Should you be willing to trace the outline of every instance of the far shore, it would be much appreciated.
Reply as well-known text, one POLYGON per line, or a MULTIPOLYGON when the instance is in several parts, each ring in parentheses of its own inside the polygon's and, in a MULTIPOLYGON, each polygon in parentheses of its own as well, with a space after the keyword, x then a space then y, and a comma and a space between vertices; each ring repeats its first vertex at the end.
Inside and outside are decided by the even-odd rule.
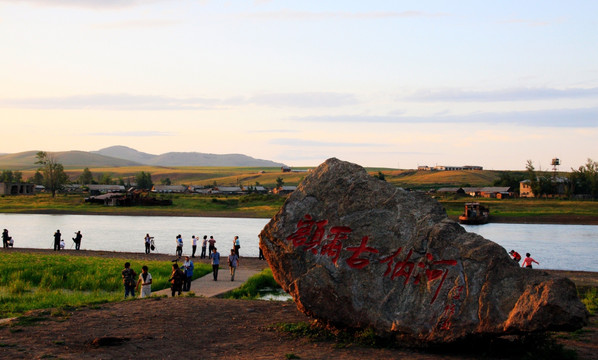
MULTIPOLYGON (((152 208, 148 210, 126 210, 96 211, 98 212, 88 211, 83 212, 68 210, 49 209, 37 210, 27 210, 15 212, 0 212, 8 214, 34 214, 67 215, 96 215, 119 216, 166 216, 189 217, 213 217, 236 218, 269 218, 245 211, 241 212, 231 211, 181 211, 163 210, 152 208)), ((557 215, 546 215, 524 216, 496 216, 492 215, 490 218, 490 223, 534 224, 551 224, 574 225, 598 225, 598 217, 590 215, 578 215, 561 214, 557 215)), ((458 216, 448 216, 451 220, 458 221, 458 216)))

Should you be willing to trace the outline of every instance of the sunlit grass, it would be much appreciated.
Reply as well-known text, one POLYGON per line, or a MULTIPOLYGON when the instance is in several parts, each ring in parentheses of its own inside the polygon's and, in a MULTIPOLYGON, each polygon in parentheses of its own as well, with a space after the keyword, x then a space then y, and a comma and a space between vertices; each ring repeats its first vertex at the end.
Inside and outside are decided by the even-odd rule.
MULTIPOLYGON (((13 253, 4 253, 0 265, 0 318, 21 314, 28 310, 64 306, 78 306, 120 300, 124 296, 121 273, 125 261, 121 259, 90 257, 77 257, 65 255, 48 255, 13 253)), ((147 265, 153 278, 152 292, 169 287, 168 279, 171 271, 171 263, 160 261, 141 261, 131 260, 131 267, 140 274, 142 265, 147 265)), ((212 268, 206 264, 196 264, 194 279, 210 272, 212 268)))

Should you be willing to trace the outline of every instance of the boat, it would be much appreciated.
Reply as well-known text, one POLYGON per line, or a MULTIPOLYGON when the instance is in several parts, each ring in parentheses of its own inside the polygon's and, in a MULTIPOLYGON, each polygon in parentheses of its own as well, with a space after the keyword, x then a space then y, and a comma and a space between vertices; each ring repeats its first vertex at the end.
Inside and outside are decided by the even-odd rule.
POLYGON ((484 224, 488 223, 490 215, 489 208, 476 202, 466 203, 465 206, 464 212, 459 218, 459 222, 462 224, 466 224, 475 225, 484 224))

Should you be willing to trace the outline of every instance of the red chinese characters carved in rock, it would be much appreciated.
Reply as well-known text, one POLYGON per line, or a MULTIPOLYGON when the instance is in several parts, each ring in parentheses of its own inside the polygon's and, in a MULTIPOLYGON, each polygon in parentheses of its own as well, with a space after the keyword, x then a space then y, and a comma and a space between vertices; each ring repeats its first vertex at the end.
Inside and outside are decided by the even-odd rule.
MULTIPOLYGON (((456 260, 434 260, 433 254, 427 253, 417 261, 410 260, 414 254, 413 249, 409 250, 402 260, 398 258, 404 249, 401 247, 391 255, 383 258, 379 258, 378 262, 387 264, 383 277, 390 276, 391 281, 399 277, 403 277, 403 284, 407 285, 411 279, 412 284, 416 285, 424 281, 428 283, 440 280, 434 291, 430 304, 434 303, 438 296, 440 290, 446 279, 449 269, 437 267, 458 265, 456 260)), ((314 255, 318 253, 330 257, 333 263, 337 264, 343 250, 343 241, 348 239, 353 230, 345 226, 333 226, 326 234, 326 227, 330 221, 326 220, 315 220, 308 214, 298 222, 296 231, 287 237, 287 241, 291 241, 295 247, 303 246, 305 251, 311 251, 314 255)), ((348 266, 355 269, 362 269, 370 264, 370 259, 363 256, 367 253, 378 254, 380 250, 367 246, 369 236, 364 236, 359 246, 344 248, 347 252, 352 252, 351 256, 345 260, 348 266)), ((449 308, 448 315, 449 320, 452 315, 449 308)))

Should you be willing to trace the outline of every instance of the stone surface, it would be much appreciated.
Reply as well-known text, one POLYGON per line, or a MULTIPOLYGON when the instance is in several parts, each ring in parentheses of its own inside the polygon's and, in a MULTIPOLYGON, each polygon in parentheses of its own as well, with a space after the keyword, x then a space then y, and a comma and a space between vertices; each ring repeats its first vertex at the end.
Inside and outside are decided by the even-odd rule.
POLYGON ((425 194, 405 191, 367 174, 362 167, 333 158, 328 160, 307 176, 260 234, 260 244, 277 281, 293 298, 300 311, 336 326, 358 328, 373 328, 377 333, 390 335, 411 344, 444 343, 475 336, 490 336, 562 329, 577 329, 586 324, 588 313, 578 298, 574 284, 568 279, 554 277, 538 270, 522 269, 512 261, 502 247, 473 233, 468 233, 458 224, 448 219, 442 206, 425 194))

